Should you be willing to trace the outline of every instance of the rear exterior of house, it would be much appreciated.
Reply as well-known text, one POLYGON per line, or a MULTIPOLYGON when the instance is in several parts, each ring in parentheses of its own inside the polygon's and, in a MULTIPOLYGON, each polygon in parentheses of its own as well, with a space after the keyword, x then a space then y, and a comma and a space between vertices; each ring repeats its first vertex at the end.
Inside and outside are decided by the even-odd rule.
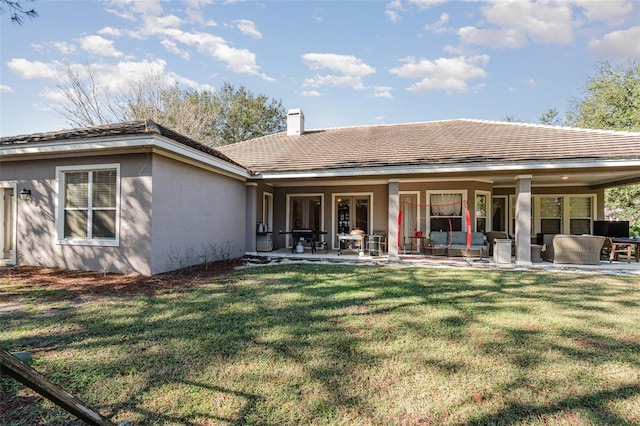
POLYGON ((592 234, 595 221, 604 219, 604 190, 608 187, 640 181, 640 133, 576 129, 516 123, 503 123, 474 120, 451 120, 432 122, 304 130, 304 116, 299 109, 289 113, 288 131, 220 148, 223 153, 252 170, 256 183, 256 220, 273 230, 274 248, 292 247, 291 236, 285 233, 297 227, 309 228, 327 232, 321 236, 333 250, 340 247, 336 235, 359 229, 370 235, 381 235, 387 238, 389 258, 395 258, 407 251, 416 252, 424 242, 415 235, 427 236, 433 231, 501 231, 516 241, 516 263, 531 264, 531 245, 539 234, 592 234))
POLYGON ((517 264, 531 264, 531 245, 537 234, 589 234, 604 216, 604 190, 608 187, 640 181, 640 134, 468 120, 305 130, 302 110, 291 110, 287 131, 215 149, 205 146, 150 121, 136 122, 6 138, 0 143, 0 190, 3 196, 0 220, 4 225, 0 248, 1 263, 49 266, 110 272, 154 274, 195 264, 292 246, 291 229, 300 228, 315 230, 331 250, 342 247, 337 235, 357 229, 386 240, 389 259, 420 250, 422 242, 417 236, 427 236, 433 231, 501 231, 515 240, 517 264))
POLYGON ((3 140, 0 162, 0 185, 3 191, 3 226, 2 260, 4 264, 22 264, 85 270, 151 275, 209 261, 240 257, 244 254, 245 196, 244 170, 223 157, 218 158, 191 146, 176 141, 179 137, 154 123, 141 123, 99 127, 89 132, 70 131, 59 134, 32 135, 22 138, 3 140))

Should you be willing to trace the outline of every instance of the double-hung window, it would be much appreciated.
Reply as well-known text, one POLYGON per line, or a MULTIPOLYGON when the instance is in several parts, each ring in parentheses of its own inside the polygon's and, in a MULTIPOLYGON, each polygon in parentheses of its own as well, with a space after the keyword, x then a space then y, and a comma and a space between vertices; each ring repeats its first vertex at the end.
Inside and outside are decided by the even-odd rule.
POLYGON ((58 242, 64 244, 109 245, 118 245, 120 176, 120 167, 116 164, 103 165, 58 167, 57 172, 59 190, 57 224, 58 242))

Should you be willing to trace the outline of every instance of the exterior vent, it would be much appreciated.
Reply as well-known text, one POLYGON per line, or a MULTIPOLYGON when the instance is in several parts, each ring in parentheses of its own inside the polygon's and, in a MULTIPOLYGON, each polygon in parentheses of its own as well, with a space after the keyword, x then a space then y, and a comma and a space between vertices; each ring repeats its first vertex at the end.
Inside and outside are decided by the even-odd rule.
POLYGON ((287 136, 302 135, 304 132, 304 115, 301 109, 289 109, 287 116, 287 136))

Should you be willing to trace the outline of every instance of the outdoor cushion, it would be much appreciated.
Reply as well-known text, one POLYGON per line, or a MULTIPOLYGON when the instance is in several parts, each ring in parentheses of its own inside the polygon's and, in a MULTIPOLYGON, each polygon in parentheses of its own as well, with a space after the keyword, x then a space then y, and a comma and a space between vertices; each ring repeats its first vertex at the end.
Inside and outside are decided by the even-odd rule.
POLYGON ((434 247, 444 247, 448 245, 449 232, 439 231, 432 231, 430 235, 430 239, 434 247))

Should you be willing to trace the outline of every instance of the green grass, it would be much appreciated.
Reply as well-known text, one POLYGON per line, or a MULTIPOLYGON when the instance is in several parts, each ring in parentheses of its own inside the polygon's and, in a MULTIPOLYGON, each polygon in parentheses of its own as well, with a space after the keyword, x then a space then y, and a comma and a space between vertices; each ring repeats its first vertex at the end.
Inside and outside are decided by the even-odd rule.
MULTIPOLYGON (((12 312, 1 314, 0 345, 10 350, 31 350, 34 354, 33 366, 117 423, 127 419, 138 425, 300 425, 482 425, 510 424, 535 425, 640 425, 640 283, 637 277, 554 273, 328 265, 293 265, 251 269, 214 280, 206 286, 174 289, 154 297, 116 298, 75 305, 39 289, 19 288, 22 305, 12 312)), ((2 379, 2 395, 11 410, 0 411, 0 425, 72 424, 73 418, 7 378, 2 379)), ((0 300, 11 295, 12 287, 0 282, 0 300)))

